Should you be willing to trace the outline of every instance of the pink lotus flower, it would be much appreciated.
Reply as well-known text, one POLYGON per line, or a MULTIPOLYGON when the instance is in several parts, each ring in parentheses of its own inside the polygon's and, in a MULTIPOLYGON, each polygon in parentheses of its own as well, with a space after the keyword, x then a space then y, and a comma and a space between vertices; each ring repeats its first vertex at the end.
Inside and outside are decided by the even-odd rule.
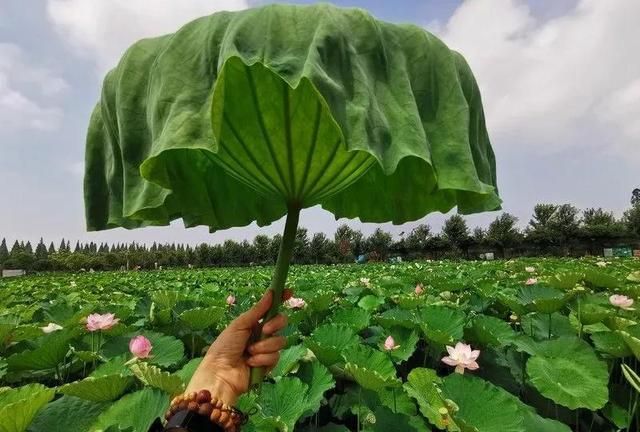
POLYGON ((47 326, 41 327, 41 330, 46 334, 52 333, 53 332, 58 331, 63 329, 63 327, 55 323, 53 323, 49 322, 47 326))
POLYGON ((525 285, 532 285, 537 284, 538 280, 535 278, 529 278, 525 283, 525 285))
POLYGON ((424 291, 424 287, 422 283, 418 283, 416 286, 414 291, 416 296, 420 296, 424 291))
POLYGON ((136 358, 141 359, 148 358, 150 357, 150 353, 153 347, 149 339, 141 335, 139 335, 132 338, 129 343, 129 350, 136 358))
POLYGON ((301 309, 305 307, 306 306, 306 302, 301 298, 292 297, 290 298, 284 302, 285 307, 289 308, 290 309, 301 309))
POLYGON ((472 350, 470 345, 458 342, 455 347, 445 346, 449 355, 442 358, 442 362, 451 366, 455 366, 455 373, 464 374, 464 369, 474 370, 478 369, 479 365, 476 361, 480 354, 480 350, 472 350))
POLYGON ((624 295, 616 295, 618 294, 610 296, 609 300, 612 305, 620 308, 625 310, 629 310, 633 304, 634 300, 624 295))
POLYGON ((530 266, 526 267, 525 266, 525 271, 529 273, 533 273, 535 272, 535 268, 530 266))
POLYGON ((226 303, 228 306, 232 306, 235 305, 236 299, 236 298, 234 295, 230 294, 226 299, 226 303))
POLYGON ((105 314, 91 314, 87 316, 87 320, 86 327, 90 332, 101 330, 107 330, 111 328, 116 325, 119 321, 112 312, 105 314))
POLYGON ((395 350, 399 348, 400 346, 401 345, 396 345, 395 342, 394 338, 392 336, 388 336, 385 341, 384 344, 384 349, 387 351, 395 350))

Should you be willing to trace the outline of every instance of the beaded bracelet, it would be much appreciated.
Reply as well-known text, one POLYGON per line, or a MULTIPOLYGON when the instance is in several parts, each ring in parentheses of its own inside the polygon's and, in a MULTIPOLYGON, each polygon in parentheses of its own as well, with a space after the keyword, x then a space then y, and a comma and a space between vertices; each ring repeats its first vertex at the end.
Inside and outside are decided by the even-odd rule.
POLYGON ((167 421, 177 412, 187 410, 209 418, 211 422, 223 428, 225 432, 236 432, 240 430, 240 426, 244 425, 247 421, 247 416, 235 408, 229 406, 218 399, 212 396, 208 390, 201 390, 198 392, 185 393, 177 396, 172 400, 169 408, 165 415, 167 421))

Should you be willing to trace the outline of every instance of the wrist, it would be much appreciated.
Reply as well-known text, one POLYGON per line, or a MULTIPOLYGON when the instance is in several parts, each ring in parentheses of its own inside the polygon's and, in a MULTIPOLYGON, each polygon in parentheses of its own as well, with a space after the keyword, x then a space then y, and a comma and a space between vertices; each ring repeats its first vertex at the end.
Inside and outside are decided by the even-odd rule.
POLYGON ((239 395, 230 384, 223 379, 216 376, 214 376, 206 382, 190 382, 185 391, 185 395, 191 392, 198 392, 201 390, 208 390, 212 396, 220 400, 230 406, 235 406, 239 395))

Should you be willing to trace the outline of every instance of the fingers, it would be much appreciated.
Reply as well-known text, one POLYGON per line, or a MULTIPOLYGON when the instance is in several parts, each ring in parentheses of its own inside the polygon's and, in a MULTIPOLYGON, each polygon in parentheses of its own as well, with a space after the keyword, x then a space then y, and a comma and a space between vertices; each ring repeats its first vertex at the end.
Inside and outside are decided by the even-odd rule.
POLYGON ((249 358, 246 363, 251 367, 260 367, 273 368, 278 363, 279 357, 279 353, 277 352, 270 353, 258 354, 249 358))
POLYGON ((253 356, 260 354, 274 353, 279 351, 285 347, 286 343, 286 338, 279 336, 271 337, 251 345, 248 349, 249 354, 253 356))
POLYGON ((265 324, 264 324, 262 332, 266 335, 271 335, 281 330, 287 326, 287 318, 284 314, 279 314, 265 324))
POLYGON ((239 316, 232 324, 233 325, 240 329, 252 329, 257 323, 268 311, 271 306, 273 297, 273 292, 269 289, 260 300, 250 309, 239 316))

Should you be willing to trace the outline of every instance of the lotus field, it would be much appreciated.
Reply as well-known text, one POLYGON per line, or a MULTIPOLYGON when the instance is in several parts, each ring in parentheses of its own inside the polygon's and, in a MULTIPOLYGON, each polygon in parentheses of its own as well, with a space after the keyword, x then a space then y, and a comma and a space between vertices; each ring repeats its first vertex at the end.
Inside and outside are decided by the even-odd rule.
MULTIPOLYGON (((638 430, 640 318, 633 302, 640 294, 640 261, 631 259, 594 260, 548 259, 483 262, 446 262, 292 267, 288 284, 294 295, 284 303, 289 316, 288 345, 259 391, 242 396, 239 408, 252 414, 243 431, 470 431, 491 432, 638 430)), ((227 323, 255 302, 270 283, 272 268, 257 267, 238 269, 176 270, 141 272, 62 274, 0 280, 0 432, 145 431, 167 409, 171 395, 183 390, 206 348, 227 323)))

